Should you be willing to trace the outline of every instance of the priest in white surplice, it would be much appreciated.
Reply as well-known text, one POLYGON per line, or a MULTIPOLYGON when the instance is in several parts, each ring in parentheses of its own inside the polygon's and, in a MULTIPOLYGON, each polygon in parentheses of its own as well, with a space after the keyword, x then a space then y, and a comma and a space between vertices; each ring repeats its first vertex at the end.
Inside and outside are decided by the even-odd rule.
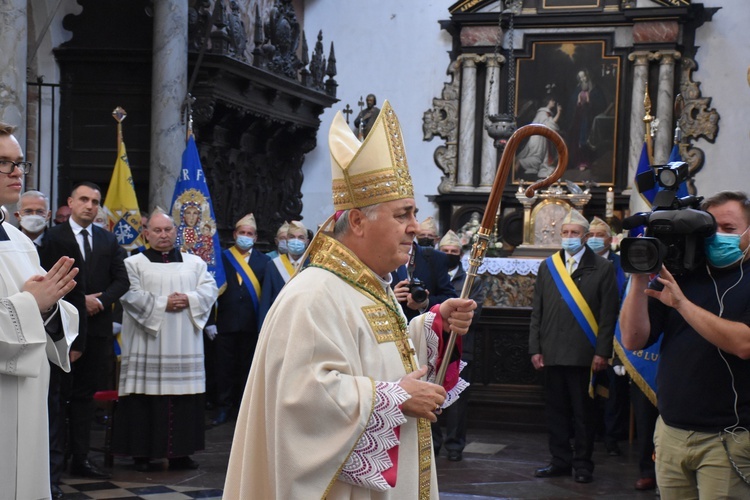
MULTIPOLYGON (((37 251, 31 240, 4 220, 4 213, 0 214, 0 497, 22 500, 50 499, 49 449, 47 397, 51 362, 70 372, 69 349, 78 332, 78 314, 74 307, 60 299, 75 286, 74 278, 77 273, 72 258, 63 257, 47 272, 40 267, 37 251)), ((31 165, 24 161, 21 147, 13 134, 13 127, 0 122, 0 204, 13 204, 18 201, 23 185, 23 176, 31 165)))
POLYGON ((450 299, 408 324, 389 285, 391 271, 406 263, 418 228, 412 182, 408 171, 399 123, 387 100, 364 144, 358 141, 339 112, 334 119, 329 142, 333 163, 333 196, 335 212, 310 245, 310 264, 283 288, 263 325, 236 426, 223 498, 302 499, 437 499, 438 495, 430 428, 436 412, 454 400, 462 389, 455 362, 444 387, 431 383, 444 350, 442 335, 452 327, 459 334, 466 333, 476 304, 469 299, 450 299), (335 219, 334 232, 326 232, 335 219))
POLYGON ((150 459, 168 458, 170 469, 194 469, 199 465, 189 456, 204 448, 205 375, 204 363, 203 330, 218 295, 217 286, 204 261, 199 257, 181 252, 175 248, 176 228, 173 219, 158 208, 151 215, 145 234, 150 248, 125 260, 131 288, 121 299, 123 307, 122 344, 122 360, 113 450, 134 457, 136 471, 148 471, 150 459))

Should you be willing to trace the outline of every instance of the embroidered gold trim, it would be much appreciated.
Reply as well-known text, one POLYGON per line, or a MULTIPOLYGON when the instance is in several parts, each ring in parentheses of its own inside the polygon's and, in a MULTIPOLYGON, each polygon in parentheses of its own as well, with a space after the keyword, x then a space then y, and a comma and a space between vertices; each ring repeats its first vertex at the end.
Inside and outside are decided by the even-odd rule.
POLYGON ((419 456, 419 500, 430 500, 431 475, 432 439, 430 422, 426 419, 419 418, 417 423, 419 456))
POLYGON ((394 321, 392 314, 383 304, 376 304, 362 307, 362 310, 378 342, 381 343, 397 340, 397 336, 395 331, 398 327, 398 321, 394 321))

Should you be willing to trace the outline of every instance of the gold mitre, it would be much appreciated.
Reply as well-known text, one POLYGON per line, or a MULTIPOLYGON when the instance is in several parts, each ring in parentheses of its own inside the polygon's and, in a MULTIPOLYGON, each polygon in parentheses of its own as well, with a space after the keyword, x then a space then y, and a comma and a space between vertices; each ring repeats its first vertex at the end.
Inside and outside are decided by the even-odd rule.
POLYGON ((439 248, 447 246, 451 246, 462 247, 462 243, 458 236, 453 230, 449 230, 442 238, 439 243, 439 248))
POLYGON ((329 145, 332 162, 332 184, 334 209, 337 211, 363 207, 384 202, 414 197, 413 186, 404 149, 402 133, 397 116, 386 99, 372 128, 362 144, 357 138, 347 124, 341 112, 336 113, 329 134, 329 145))
POLYGON ((561 225, 570 224, 574 224, 579 225, 583 227, 585 232, 588 232, 589 228, 589 223, 581 213, 575 209, 571 209, 562 221, 561 225))
POLYGON ((611 227, 603 220, 596 216, 590 221, 589 231, 593 231, 596 229, 600 229, 605 231, 607 235, 612 235, 611 227))
POLYGON ((420 223, 419 227, 421 231, 430 231, 436 235, 438 234, 438 229, 435 220, 432 216, 429 216, 420 223))
POLYGON ((249 213, 236 222, 235 229, 239 228, 241 226, 250 226, 257 230, 256 221, 253 214, 249 213))

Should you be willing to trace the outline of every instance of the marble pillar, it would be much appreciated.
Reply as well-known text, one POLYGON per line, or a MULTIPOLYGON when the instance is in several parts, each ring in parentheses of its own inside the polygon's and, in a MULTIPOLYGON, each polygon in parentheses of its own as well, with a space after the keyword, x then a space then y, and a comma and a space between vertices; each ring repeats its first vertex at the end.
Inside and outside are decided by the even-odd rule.
POLYGON ((26 139, 26 99, 27 45, 27 0, 1 0, 0 5, 0 67, 0 121, 4 122, 17 127, 15 135, 24 150, 26 139))
POLYGON ((186 124, 182 122, 181 111, 187 90, 188 4, 182 0, 158 0, 154 5, 151 132, 150 177, 149 210, 158 205, 169 211, 175 185, 181 166, 181 159, 186 143, 186 124))
MULTIPOLYGON (((504 62, 505 58, 501 55, 486 55, 487 72, 486 79, 486 108, 488 116, 494 115, 498 113, 499 105, 499 90, 501 86, 500 77, 500 63, 504 62), (491 78, 494 83, 490 84, 491 78)), ((494 141, 483 127, 481 159, 480 182, 479 190, 483 192, 489 192, 493 184, 498 164, 497 150, 494 145, 494 141)), ((483 120, 488 120, 486 115, 483 120)))
POLYGON ((630 206, 631 213, 650 210, 636 193, 636 189, 634 181, 645 137, 645 125, 643 118, 645 114, 644 105, 644 100, 647 83, 649 62, 653 57, 653 53, 646 51, 636 51, 629 54, 628 59, 634 63, 631 103, 630 132, 628 159, 628 188, 633 190, 630 206))
POLYGON ((655 53, 655 59, 660 61, 656 115, 660 124, 656 132, 654 143, 654 164, 664 164, 668 161, 674 141, 673 115, 674 111, 674 79, 675 61, 682 56, 678 51, 670 50, 661 50, 655 53))
POLYGON ((458 57, 462 69, 461 76, 461 96, 459 120, 459 151, 457 181, 454 191, 473 191, 473 181, 476 108, 476 65, 482 58, 475 54, 463 54, 458 57))

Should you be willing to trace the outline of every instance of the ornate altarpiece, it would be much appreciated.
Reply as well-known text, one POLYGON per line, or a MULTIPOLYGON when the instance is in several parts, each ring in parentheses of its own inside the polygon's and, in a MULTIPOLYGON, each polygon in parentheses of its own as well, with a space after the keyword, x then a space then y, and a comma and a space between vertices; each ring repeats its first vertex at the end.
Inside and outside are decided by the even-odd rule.
MULTIPOLYGON (((698 3, 635 9, 635 2, 622 0, 517 0, 513 1, 461 0, 449 7, 450 18, 440 24, 454 39, 442 95, 433 100, 433 107, 425 112, 423 126, 425 141, 438 136, 445 141, 435 149, 434 161, 443 173, 438 195, 431 199, 438 205, 441 228, 458 230, 474 213, 483 211, 499 160, 498 149, 484 127, 489 115, 500 113, 518 116, 519 125, 529 122, 528 111, 541 108, 552 93, 565 111, 574 111, 576 101, 570 98, 584 69, 591 80, 603 89, 605 104, 594 118, 600 124, 598 141, 590 140, 586 144, 612 148, 599 177, 585 178, 587 165, 578 162, 568 168, 577 169, 572 180, 592 196, 584 210, 585 215, 605 218, 607 189, 614 190, 614 227, 628 213, 630 174, 635 169, 644 139, 644 98, 647 90, 656 107, 651 111, 660 121, 653 137, 655 164, 666 163, 672 148, 675 125, 680 125, 679 151, 693 174, 703 166, 703 153, 692 144, 700 137, 713 142, 718 131, 718 113, 710 107, 710 98, 701 96, 698 83, 693 82, 696 30, 709 21, 716 9, 707 9, 698 3), (524 61, 537 61, 540 47, 553 54, 530 75, 524 61), (600 51, 581 60, 578 49, 594 47, 600 51), (513 15, 513 58, 509 52, 510 11, 513 15), (675 113, 675 95, 680 94, 685 105, 675 113), (511 65, 514 81, 508 80, 511 65), (507 92, 512 82, 516 92, 507 92)), ((486 425, 543 426, 541 389, 528 357, 528 325, 535 272, 505 274, 500 271, 482 275, 489 291, 475 341, 475 389, 472 396, 474 422, 486 425)), ((529 232, 517 194, 523 175, 512 175, 504 191, 498 227, 505 246, 516 247, 529 232)), ((558 127, 569 148, 576 147, 572 126, 561 118, 558 127)), ((498 269, 514 267, 519 261, 494 262, 498 269)), ((689 187, 694 194, 697 188, 691 183, 689 187)))

